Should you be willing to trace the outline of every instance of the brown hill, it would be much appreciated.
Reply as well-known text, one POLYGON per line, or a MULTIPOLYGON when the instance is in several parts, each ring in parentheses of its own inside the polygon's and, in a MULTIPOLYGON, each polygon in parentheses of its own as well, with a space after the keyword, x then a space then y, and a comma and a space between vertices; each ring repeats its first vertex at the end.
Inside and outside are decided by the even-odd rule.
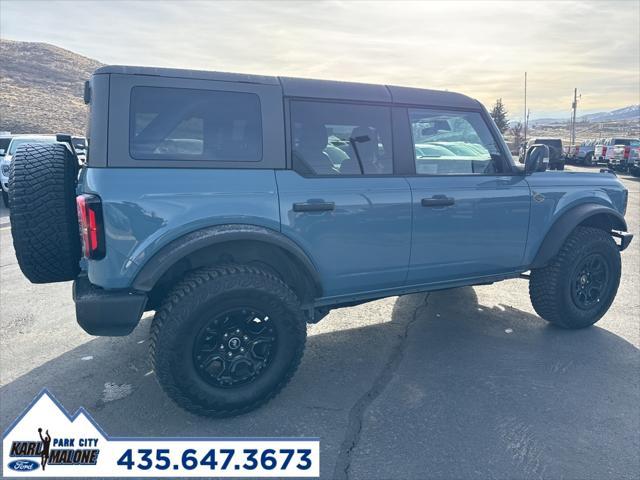
POLYGON ((83 101, 84 82, 101 63, 55 46, 44 43, 23 42, 0 39, 0 130, 15 133, 68 133, 84 135, 86 128, 87 108, 83 101))

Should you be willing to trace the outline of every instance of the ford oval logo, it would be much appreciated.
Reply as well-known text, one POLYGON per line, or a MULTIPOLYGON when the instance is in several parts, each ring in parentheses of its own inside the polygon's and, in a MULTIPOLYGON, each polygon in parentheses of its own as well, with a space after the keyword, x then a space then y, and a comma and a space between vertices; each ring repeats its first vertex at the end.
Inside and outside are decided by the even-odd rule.
POLYGON ((37 462, 30 460, 16 460, 9 463, 8 466, 11 469, 15 471, 33 471, 37 469, 39 465, 37 462))

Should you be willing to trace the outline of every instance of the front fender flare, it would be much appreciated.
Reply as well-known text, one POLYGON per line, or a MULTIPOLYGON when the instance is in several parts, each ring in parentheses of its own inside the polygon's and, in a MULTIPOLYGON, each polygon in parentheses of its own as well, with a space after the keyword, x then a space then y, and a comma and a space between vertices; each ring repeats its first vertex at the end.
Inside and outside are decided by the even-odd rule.
POLYGON ((170 242, 163 247, 148 260, 136 276, 132 286, 134 290, 145 292, 151 291, 163 274, 177 262, 194 252, 213 245, 234 241, 246 240, 263 242, 279 247, 294 257, 304 268, 314 288, 316 297, 322 295, 322 286, 317 269, 304 251, 290 239, 278 232, 264 227, 242 224, 225 224, 206 228, 194 231, 170 242))
POLYGON ((579 225, 591 218, 598 216, 605 215, 610 224, 610 230, 627 231, 627 225, 623 216, 617 211, 612 208, 604 206, 600 204, 590 203, 576 206, 561 215, 553 224, 544 238, 530 267, 533 268, 539 268, 545 266, 559 251, 565 241, 572 231, 579 225))

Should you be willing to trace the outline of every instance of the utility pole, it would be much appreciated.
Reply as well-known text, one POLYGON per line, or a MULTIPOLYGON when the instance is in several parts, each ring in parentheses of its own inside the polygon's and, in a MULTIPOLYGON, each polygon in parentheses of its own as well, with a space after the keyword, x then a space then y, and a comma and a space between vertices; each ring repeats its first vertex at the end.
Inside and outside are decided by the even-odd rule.
POLYGON ((576 121, 577 99, 578 99, 577 92, 577 88, 574 88, 574 97, 572 105, 572 109, 571 132, 571 145, 574 145, 576 141, 575 130, 576 125, 576 121))
POLYGON ((525 70, 524 79, 524 142, 526 146, 527 136, 528 121, 527 100, 527 73, 525 70))

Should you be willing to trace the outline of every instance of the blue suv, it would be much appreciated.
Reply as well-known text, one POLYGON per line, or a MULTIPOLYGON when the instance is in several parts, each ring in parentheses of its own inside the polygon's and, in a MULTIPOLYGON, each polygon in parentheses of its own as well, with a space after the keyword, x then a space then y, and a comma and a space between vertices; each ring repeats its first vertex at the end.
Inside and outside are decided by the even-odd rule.
POLYGON ((85 100, 91 105, 87 160, 80 167, 70 137, 58 136, 59 143, 23 145, 16 154, 10 168, 11 223, 15 249, 22 272, 34 283, 72 281, 78 323, 92 335, 128 335, 146 311, 154 310, 150 354, 155 373, 166 394, 187 410, 206 416, 231 416, 252 410, 277 394, 291 378, 303 355, 307 323, 317 322, 332 309, 396 295, 489 283, 528 275, 533 306, 543 319, 564 328, 584 328, 600 320, 615 298, 621 274, 620 252, 632 241, 624 218, 628 193, 613 173, 545 172, 550 152, 545 145, 530 146, 523 167, 516 165, 495 125, 480 102, 456 93, 390 86, 183 70, 112 66, 99 68, 85 87, 85 100))

